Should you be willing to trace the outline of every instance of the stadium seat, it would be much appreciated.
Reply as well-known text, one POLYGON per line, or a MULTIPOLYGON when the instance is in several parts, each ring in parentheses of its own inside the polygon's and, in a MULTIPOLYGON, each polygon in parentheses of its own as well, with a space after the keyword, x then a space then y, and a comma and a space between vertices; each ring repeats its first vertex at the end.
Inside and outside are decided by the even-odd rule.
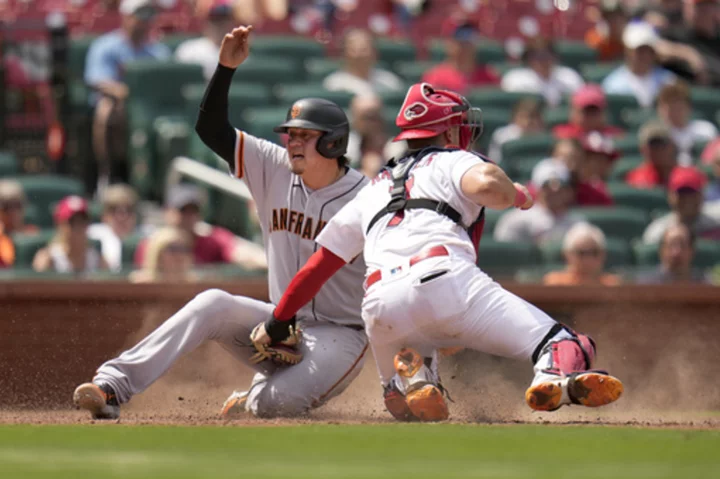
MULTIPOLYGON (((481 42, 477 45, 476 54, 477 61, 482 64, 501 62, 505 62, 507 58, 503 43, 493 39, 483 38, 481 42)), ((430 41, 429 48, 430 58, 435 61, 444 61, 446 57, 445 52, 445 39, 434 39, 430 41)))
POLYGON ((40 215, 38 206, 33 203, 29 202, 25 205, 24 216, 24 223, 27 225, 38 225, 40 221, 40 215))
POLYGON ((24 268, 28 268, 32 266, 33 259, 38 250, 44 247, 50 241, 54 234, 54 230, 42 230, 39 234, 33 235, 22 235, 24 234, 13 235, 12 239, 15 247, 15 267, 24 268))
POLYGON ((485 211, 485 221, 483 231, 484 236, 492 237, 495 227, 501 216, 503 216, 508 211, 501 210, 497 210, 486 208, 485 211))
POLYGON ((170 35, 166 35, 162 37, 161 42, 165 45, 174 53, 177 49, 179 45, 186 41, 191 39, 198 38, 198 35, 192 34, 172 34, 170 35))
POLYGON ((478 266, 489 275, 498 278, 512 278, 520 269, 524 268, 537 266, 541 261, 541 257, 538 249, 534 244, 528 243, 508 243, 495 241, 488 235, 483 235, 478 256, 478 266))
POLYGON ((706 118, 712 120, 718 111, 720 111, 720 100, 717 88, 699 87, 691 87, 691 100, 694 110, 702 114, 706 118))
MULTIPOLYGON (((615 238, 608 238, 606 242, 606 261, 605 265, 606 269, 615 269, 630 266, 634 264, 634 258, 632 249, 627 241, 615 238)), ((562 249, 562 243, 553 243, 541 245, 540 250, 544 261, 548 266, 564 264, 564 255, 562 249)))
MULTIPOLYGON (((695 255, 693 259, 693 266, 700 268, 709 268, 720 264, 720 242, 703 239, 697 239, 695 246, 695 255)), ((648 244, 637 242, 634 247, 636 261, 639 266, 653 266, 659 264, 659 244, 648 244)))
POLYGON ((438 61, 431 60, 429 61, 400 61, 395 63, 394 68, 395 72, 403 78, 407 83, 416 83, 421 81, 423 75, 429 70, 438 65, 438 61))
POLYGON ((627 174, 632 170, 639 166, 643 161, 642 157, 638 156, 629 156, 627 157, 623 157, 614 163, 611 173, 610 179, 614 182, 624 182, 627 174))
POLYGON ((640 149, 639 140, 637 135, 632 134, 628 134, 614 140, 614 145, 617 150, 621 153, 623 158, 627 157, 636 156, 640 156, 640 149))
POLYGON ((293 57, 264 57, 252 56, 237 69, 234 79, 246 83, 260 83, 268 85, 272 85, 282 83, 297 83, 305 81, 305 71, 301 58, 293 57))
POLYGON ((513 106, 520 100, 526 98, 534 98, 542 102, 543 98, 540 95, 520 92, 507 92, 497 88, 477 88, 471 90, 466 96, 473 106, 482 108, 484 110, 487 108, 497 108, 506 109, 509 119, 513 106))
POLYGON ((278 104, 283 106, 286 110, 296 101, 301 98, 312 97, 323 98, 334 102, 344 109, 348 108, 353 97, 352 93, 345 91, 332 91, 325 89, 320 83, 301 83, 299 84, 283 84, 275 86, 274 93, 278 100, 278 104))
POLYGON ((483 152, 487 152, 488 148, 493 133, 496 129, 508 124, 510 120, 510 111, 497 108, 488 108, 483 110, 482 117, 484 126, 482 135, 475 145, 475 150, 483 152))
MULTIPOLYGON (((327 76, 343 67, 343 58, 328 58, 322 57, 320 58, 307 58, 304 62, 304 66, 306 74, 306 79, 310 82, 322 82, 327 76)), ((392 68, 385 62, 379 62, 375 66, 382 69, 389 70, 392 68)))
POLYGON ((275 127, 285 121, 287 114, 287 108, 283 107, 267 107, 265 108, 256 108, 248 109, 243 112, 243 124, 247 125, 246 130, 249 134, 280 144, 280 138, 278 134, 273 131, 275 127))
POLYGON ((125 239, 122 241, 121 252, 121 261, 123 269, 131 269, 134 265, 134 261, 135 253, 139 244, 146 237, 143 235, 135 234, 125 239))
POLYGON ((52 211, 52 205, 67 196, 72 195, 84 196, 84 188, 81 182, 74 178, 57 175, 27 175, 13 178, 22 185, 29 203, 34 204, 37 208, 37 226, 44 228, 53 226, 52 211))
POLYGON ((19 173, 19 165, 16 155, 9 151, 0 151, 0 178, 6 176, 10 176, 15 175, 19 173))
POLYGON ((560 105, 555 108, 550 109, 546 109, 543 113, 543 117, 546 129, 551 129, 556 126, 561 124, 565 124, 569 122, 570 107, 567 105, 560 105))
POLYGON ((494 62, 489 64, 498 76, 501 77, 506 73, 511 70, 523 66, 517 62, 513 61, 504 61, 502 62, 494 62))
POLYGON ((634 95, 626 95, 608 94, 606 95, 608 106, 608 112, 610 117, 609 119, 612 124, 617 124, 622 125, 624 117, 630 113, 627 112, 635 111, 641 108, 634 95))
POLYGON ((184 120, 185 104, 182 93, 185 85, 204 82, 201 65, 156 61, 137 61, 126 65, 125 79, 130 91, 127 105, 128 115, 129 137, 128 155, 130 166, 130 183, 142 197, 162 197, 162 182, 165 172, 161 167, 156 156, 156 137, 153 125, 157 118, 163 116, 174 116, 184 120))
POLYGON ((521 160, 527 157, 547 157, 552 154, 552 150, 557 140, 551 134, 538 134, 536 135, 528 136, 507 142, 502 145, 502 154, 503 162, 521 160))
POLYGON ((583 42, 579 41, 573 41, 563 40, 557 42, 555 45, 555 51, 558 57, 560 64, 576 69, 578 69, 581 65, 593 62, 597 60, 597 51, 591 48, 583 42))
POLYGON ((616 238, 628 241, 632 239, 641 237, 645 229, 649 222, 649 215, 641 209, 627 207, 618 206, 614 207, 584 207, 574 208, 573 211, 581 215, 589 222, 599 227, 605 234, 609 238, 616 238))
POLYGON ((415 59, 417 55, 417 48, 412 42, 386 38, 379 38, 375 43, 378 54, 378 60, 391 64, 392 64, 398 61, 406 61, 415 59))
POLYGON ((326 49, 324 45, 308 37, 289 35, 258 35, 253 37, 251 53, 251 58, 284 57, 295 60, 302 60, 307 58, 320 57, 324 57, 326 49))
POLYGON ((589 83, 601 84, 608 75, 617 68, 622 65, 622 62, 601 62, 599 63, 588 63, 580 66, 580 72, 585 80, 589 83))
POLYGON ((615 205, 619 206, 637 208, 644 210, 648 214, 659 211, 669 210, 669 206, 667 202, 667 193, 663 188, 643 189, 635 188, 629 185, 621 183, 608 183, 608 189, 614 201, 615 205))
POLYGON ((68 55, 68 89, 70 104, 71 108, 75 111, 85 111, 89 110, 88 96, 90 90, 86 85, 84 79, 85 66, 87 54, 93 41, 98 37, 95 36, 83 36, 70 39, 68 55))
POLYGON ((383 101, 384 105, 389 107, 393 107, 398 111, 402 105, 407 94, 407 89, 403 88, 402 90, 383 91, 377 92, 383 101))

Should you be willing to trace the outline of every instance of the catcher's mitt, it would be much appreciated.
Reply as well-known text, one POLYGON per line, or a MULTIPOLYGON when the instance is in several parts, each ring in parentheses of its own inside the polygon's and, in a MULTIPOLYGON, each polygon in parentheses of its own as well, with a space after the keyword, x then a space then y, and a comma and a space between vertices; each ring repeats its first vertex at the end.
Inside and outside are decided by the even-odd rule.
POLYGON ((299 349, 301 338, 301 331, 295 326, 295 318, 289 321, 279 321, 272 317, 271 319, 256 326, 251 333, 250 339, 257 352, 249 358, 252 364, 258 364, 265 360, 269 360, 278 365, 293 365, 299 363, 302 359, 302 353, 299 349))

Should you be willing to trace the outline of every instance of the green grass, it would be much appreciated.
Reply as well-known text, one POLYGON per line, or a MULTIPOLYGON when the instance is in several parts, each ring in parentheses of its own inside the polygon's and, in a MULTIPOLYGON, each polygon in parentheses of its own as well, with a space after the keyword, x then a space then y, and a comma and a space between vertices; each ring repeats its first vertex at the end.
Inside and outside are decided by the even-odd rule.
POLYGON ((103 477, 110 478, 320 478, 550 478, 554 479, 629 478, 720 478, 720 431, 595 427, 424 425, 322 425, 279 427, 168 427, 111 425, 91 426, 0 426, 0 478, 10 479, 103 477))

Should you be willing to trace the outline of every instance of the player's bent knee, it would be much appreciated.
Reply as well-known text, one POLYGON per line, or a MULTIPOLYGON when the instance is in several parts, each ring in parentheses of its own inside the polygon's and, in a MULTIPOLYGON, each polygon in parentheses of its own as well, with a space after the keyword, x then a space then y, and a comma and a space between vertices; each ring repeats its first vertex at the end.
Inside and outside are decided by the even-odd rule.
POLYGON ((198 294, 191 302, 193 306, 201 308, 223 308, 232 303, 233 301, 233 296, 229 293, 220 289, 215 288, 209 289, 198 294))
POLYGON ((312 407, 312 398, 296 394, 278 387, 268 386, 256 396, 250 396, 249 401, 248 408, 251 413, 257 417, 267 419, 282 417, 297 417, 304 416, 312 407))

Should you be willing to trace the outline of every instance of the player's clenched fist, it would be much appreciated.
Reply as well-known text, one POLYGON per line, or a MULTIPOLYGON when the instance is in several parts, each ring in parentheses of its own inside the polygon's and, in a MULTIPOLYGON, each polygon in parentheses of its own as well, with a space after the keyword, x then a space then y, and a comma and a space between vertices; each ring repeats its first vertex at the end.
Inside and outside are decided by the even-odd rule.
POLYGON ((241 26, 234 29, 229 33, 224 36, 220 49, 219 58, 219 63, 224 66, 230 68, 236 68, 244 62, 249 55, 249 38, 253 28, 252 26, 241 26))

